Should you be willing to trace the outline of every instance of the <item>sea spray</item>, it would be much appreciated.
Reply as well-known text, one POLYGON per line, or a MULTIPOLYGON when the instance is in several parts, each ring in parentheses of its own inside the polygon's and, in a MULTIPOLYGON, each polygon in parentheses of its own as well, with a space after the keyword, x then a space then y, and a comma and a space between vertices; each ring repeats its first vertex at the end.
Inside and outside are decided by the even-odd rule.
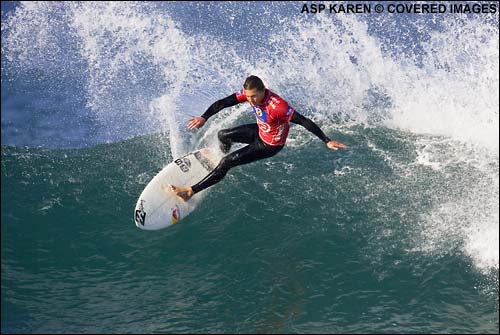
MULTIPOLYGON (((174 157, 203 145, 217 146, 216 132, 221 128, 253 121, 248 106, 239 106, 215 115, 202 130, 189 133, 184 128, 189 117, 201 115, 211 103, 238 90, 248 74, 256 74, 300 112, 316 121, 329 134, 336 134, 357 145, 346 156, 368 150, 392 176, 376 185, 375 190, 405 191, 400 197, 422 205, 419 212, 413 208, 401 214, 405 229, 415 235, 406 241, 409 250, 428 255, 447 255, 458 251, 469 257, 480 272, 498 271, 498 185, 498 48, 498 17, 445 15, 435 16, 399 16, 343 15, 299 16, 294 8, 271 3, 243 5, 245 10, 263 14, 249 17, 233 4, 173 4, 93 2, 72 3, 30 2, 21 4, 2 21, 2 64, 6 75, 45 79, 49 86, 44 95, 54 97, 50 82, 66 79, 68 96, 73 101, 85 101, 85 107, 97 124, 91 140, 82 135, 81 144, 111 142, 156 132, 169 133, 170 143, 163 148, 174 157), (384 128, 394 131, 401 138, 372 138, 373 134, 385 133, 384 128), (411 154, 399 158, 400 148, 410 148, 411 154), (77 81, 77 90, 70 91, 71 83, 77 81), (425 208, 424 196, 432 202, 425 208), (385 146, 386 143, 398 143, 398 147, 385 146), (394 185, 394 180, 400 180, 402 185, 394 185)), ((290 136, 291 147, 298 150, 314 143, 304 129, 293 127, 290 136)), ((2 121, 2 134, 13 127, 18 134, 26 131, 26 119, 17 120, 13 117, 7 122, 2 121)), ((51 128, 66 132, 68 122, 61 118, 47 121, 51 128)), ((381 219, 382 227, 372 241, 383 239, 390 225, 381 219)), ((80 110, 65 108, 64 112, 71 120, 80 110)), ((354 168, 343 173, 363 173, 354 168)), ((367 189, 368 197, 378 198, 367 189)), ((50 137, 51 131, 39 133, 50 137)))

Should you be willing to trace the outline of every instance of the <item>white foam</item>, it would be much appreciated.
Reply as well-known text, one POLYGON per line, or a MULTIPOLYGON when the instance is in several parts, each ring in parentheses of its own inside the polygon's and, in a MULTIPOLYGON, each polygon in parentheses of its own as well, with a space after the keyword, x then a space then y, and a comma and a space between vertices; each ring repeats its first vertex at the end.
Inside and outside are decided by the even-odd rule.
POLYGON ((499 263, 499 228, 498 223, 499 219, 498 215, 486 213, 480 213, 486 216, 486 217, 481 218, 472 225, 466 228, 464 233, 465 237, 465 249, 467 253, 473 260, 475 265, 485 273, 492 269, 498 269, 499 263))
MULTIPOLYGON (((436 199, 433 209, 423 215, 422 230, 423 244, 435 252, 448 252, 451 245, 463 244, 463 251, 472 258, 476 266, 483 271, 488 267, 498 269, 498 109, 499 65, 498 28, 480 19, 466 20, 443 16, 442 31, 429 31, 430 39, 421 42, 420 51, 414 50, 410 55, 385 53, 379 39, 369 33, 368 25, 353 17, 338 15, 335 20, 320 16, 306 22, 299 22, 285 35, 273 36, 282 57, 264 62, 269 81, 293 97, 297 106, 311 107, 327 120, 334 115, 369 123, 371 119, 370 111, 363 103, 370 92, 379 92, 379 102, 373 106, 388 115, 381 115, 382 124, 424 135, 416 144, 416 164, 431 168, 443 178, 456 166, 466 167, 467 173, 478 174, 483 177, 464 176, 459 185, 449 185, 451 194, 462 187, 467 193, 465 199, 457 194, 451 201, 436 199), (480 239, 488 234, 491 238, 480 239)), ((414 178, 412 166, 405 167, 393 159, 390 152, 377 148, 371 141, 368 146, 397 172, 414 178)), ((422 180, 422 184, 432 188, 432 181, 422 180)))
MULTIPOLYGON (((472 257, 479 268, 486 266, 498 267, 498 238, 486 238, 498 235, 498 209, 498 205, 499 93, 499 55, 498 14, 493 25, 483 17, 439 16, 440 22, 415 21, 415 36, 392 43, 388 36, 404 35, 404 25, 392 25, 391 17, 373 16, 368 19, 351 15, 330 15, 303 16, 271 22, 265 21, 279 15, 267 16, 260 25, 269 23, 272 32, 269 40, 264 41, 265 53, 237 50, 216 30, 188 36, 166 11, 150 3, 81 2, 26 2, 2 24, 2 53, 10 67, 29 69, 44 68, 56 72, 73 72, 75 63, 87 65, 77 70, 86 73, 87 103, 110 135, 102 137, 108 140, 160 130, 169 132, 173 157, 188 149, 184 124, 188 117, 202 114, 211 103, 238 90, 247 74, 256 74, 300 112, 315 119, 325 129, 332 129, 338 120, 349 120, 355 124, 376 124, 424 135, 425 142, 417 142, 415 164, 430 168, 437 173, 445 173, 449 167, 466 165, 483 176, 478 180, 463 176, 468 195, 445 201, 437 199, 432 210, 423 216, 424 236, 437 245, 439 241, 431 236, 447 237, 445 241, 455 241, 457 228, 466 253, 472 257), (383 20, 378 33, 372 24, 374 18, 383 20)), ((217 129, 237 123, 244 114, 244 108, 214 116, 196 138, 215 147, 217 129)), ((409 171, 387 151, 370 145, 397 172, 409 171)), ((290 137, 290 147, 299 147, 313 138, 307 133, 294 130, 290 137)), ((242 31, 251 27, 236 19, 230 23, 242 31)))

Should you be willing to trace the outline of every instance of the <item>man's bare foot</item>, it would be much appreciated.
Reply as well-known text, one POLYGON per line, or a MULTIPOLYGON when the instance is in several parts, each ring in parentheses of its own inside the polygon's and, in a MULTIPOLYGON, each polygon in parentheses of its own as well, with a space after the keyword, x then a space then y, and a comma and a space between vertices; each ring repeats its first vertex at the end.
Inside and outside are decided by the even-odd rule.
POLYGON ((170 184, 170 188, 173 193, 183 201, 187 201, 194 195, 192 190, 191 187, 179 187, 171 185, 170 184))

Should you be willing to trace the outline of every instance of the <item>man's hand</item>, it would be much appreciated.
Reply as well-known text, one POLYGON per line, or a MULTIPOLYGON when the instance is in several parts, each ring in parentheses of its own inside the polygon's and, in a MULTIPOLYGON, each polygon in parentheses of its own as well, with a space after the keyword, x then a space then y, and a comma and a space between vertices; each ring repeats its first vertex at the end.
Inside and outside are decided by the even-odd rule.
POLYGON ((190 120, 188 124, 188 129, 191 129, 200 128, 205 124, 206 120, 202 117, 195 117, 190 120))
POLYGON ((336 150, 340 148, 347 148, 347 146, 341 143, 336 141, 330 140, 330 141, 326 143, 327 147, 333 150, 336 150))

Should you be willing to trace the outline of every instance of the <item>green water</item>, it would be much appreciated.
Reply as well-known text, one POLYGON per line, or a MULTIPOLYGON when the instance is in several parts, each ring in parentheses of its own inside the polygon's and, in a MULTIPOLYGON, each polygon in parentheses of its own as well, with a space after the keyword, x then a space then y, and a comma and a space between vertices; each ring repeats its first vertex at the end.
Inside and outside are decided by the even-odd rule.
MULTIPOLYGON (((133 220, 133 210, 138 196, 149 180, 171 159, 166 137, 159 134, 83 149, 53 150, 2 146, 2 333, 103 333, 346 333, 498 333, 498 268, 482 268, 470 253, 463 227, 443 220, 448 229, 440 230, 427 222, 440 203, 449 203, 469 189, 481 198, 482 184, 488 175, 470 165, 458 162, 437 170, 417 163, 419 137, 383 128, 358 128, 337 134, 337 139, 350 145, 349 150, 334 152, 325 149, 318 140, 289 146, 273 158, 233 169, 223 181, 211 189, 195 211, 179 224, 163 230, 151 232, 136 229, 133 220), (440 233, 440 244, 428 237, 440 233)), ((440 139, 427 139, 434 142, 439 153, 440 139)))

